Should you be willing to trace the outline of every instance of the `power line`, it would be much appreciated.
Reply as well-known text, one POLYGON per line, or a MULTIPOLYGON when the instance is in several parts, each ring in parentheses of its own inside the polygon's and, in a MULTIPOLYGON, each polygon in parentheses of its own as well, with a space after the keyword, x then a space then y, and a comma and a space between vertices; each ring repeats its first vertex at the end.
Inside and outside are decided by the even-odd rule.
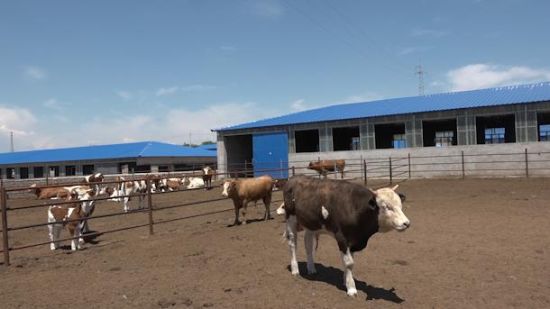
MULTIPOLYGON (((317 21, 316 19, 312 17, 302 9, 288 0, 283 0, 282 3, 290 9, 296 12, 304 17, 317 27, 331 35, 341 42, 348 46, 351 49, 355 51, 358 55, 367 60, 372 61, 372 58, 367 57, 368 52, 357 46, 353 42, 353 40, 350 41, 339 34, 335 31, 327 27, 322 23, 317 21)), ((350 28, 359 29, 355 32, 361 33, 368 41, 374 42, 365 32, 360 30, 360 28, 355 26, 350 22, 343 15, 333 8, 333 10, 346 24, 347 28, 350 28)), ((398 70, 402 72, 411 72, 407 69, 408 65, 401 67, 390 61, 383 61, 385 62, 380 64, 392 70, 398 70)), ((352 33, 348 29, 348 33, 351 34, 352 33)), ((384 57, 384 59, 388 59, 390 57, 384 57)), ((392 55, 388 51, 387 54, 392 55)))

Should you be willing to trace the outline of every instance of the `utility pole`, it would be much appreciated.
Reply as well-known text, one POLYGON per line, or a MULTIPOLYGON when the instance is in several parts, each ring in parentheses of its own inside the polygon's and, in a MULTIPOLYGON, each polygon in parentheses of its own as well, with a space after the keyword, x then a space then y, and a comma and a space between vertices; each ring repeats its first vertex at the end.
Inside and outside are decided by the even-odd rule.
POLYGON ((425 72, 421 64, 420 64, 416 66, 415 70, 415 74, 418 75, 418 88, 419 94, 420 96, 424 95, 424 74, 425 72))
POLYGON ((14 146, 13 135, 13 131, 10 131, 10 140, 11 152, 14 152, 14 146))

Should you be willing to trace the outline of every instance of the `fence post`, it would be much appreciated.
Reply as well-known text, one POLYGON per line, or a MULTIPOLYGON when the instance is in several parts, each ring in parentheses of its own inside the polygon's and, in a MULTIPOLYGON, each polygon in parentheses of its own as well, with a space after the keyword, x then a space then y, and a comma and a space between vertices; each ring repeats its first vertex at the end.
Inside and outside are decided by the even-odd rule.
POLYGON ((7 208, 7 200, 6 196, 7 194, 5 188, 2 186, 0 189, 0 198, 2 217, 2 230, 3 244, 4 266, 8 267, 10 263, 9 248, 8 231, 7 208))
POLYGON ((391 156, 389 158, 389 177, 390 185, 394 184, 393 183, 392 167, 392 163, 391 156))
POLYGON ((295 176, 295 166, 292 166, 292 176, 295 176))
POLYGON ((154 233, 153 227, 154 223, 153 218, 152 198, 151 187, 151 180, 149 179, 147 179, 147 183, 146 187, 147 189, 148 209, 149 232, 149 235, 153 235, 154 233))
POLYGON ((411 179, 411 156, 409 152, 408 155, 408 179, 411 179))
POLYGON ((364 184, 366 187, 367 183, 367 165, 366 160, 363 160, 363 170, 364 184))
POLYGON ((336 164, 336 160, 333 161, 334 174, 334 178, 336 179, 338 178, 338 174, 336 164))
POLYGON ((465 163, 464 156, 464 152, 462 149, 461 154, 461 161, 462 175, 462 179, 465 179, 465 163))
POLYGON ((525 172, 526 178, 529 178, 529 174, 528 157, 528 150, 529 149, 525 148, 525 172))

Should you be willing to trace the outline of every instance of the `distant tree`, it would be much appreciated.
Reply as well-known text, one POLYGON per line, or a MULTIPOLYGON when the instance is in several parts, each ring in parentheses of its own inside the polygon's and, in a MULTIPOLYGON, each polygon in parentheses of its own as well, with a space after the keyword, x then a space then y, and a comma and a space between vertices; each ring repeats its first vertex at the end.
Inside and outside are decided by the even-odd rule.
POLYGON ((202 145, 206 145, 215 144, 215 142, 213 141, 204 141, 200 144, 202 145))

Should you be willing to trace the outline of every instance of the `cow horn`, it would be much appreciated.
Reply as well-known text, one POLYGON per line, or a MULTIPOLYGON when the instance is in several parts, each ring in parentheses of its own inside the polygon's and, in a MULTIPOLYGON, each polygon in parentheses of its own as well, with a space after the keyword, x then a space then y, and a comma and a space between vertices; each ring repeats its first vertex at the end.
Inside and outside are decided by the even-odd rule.
POLYGON ((399 186, 397 183, 395 186, 391 188, 393 192, 394 191, 399 187, 399 186))
POLYGON ((367 188, 371 193, 372 195, 376 197, 377 196, 377 192, 376 191, 371 189, 372 188, 367 188))

